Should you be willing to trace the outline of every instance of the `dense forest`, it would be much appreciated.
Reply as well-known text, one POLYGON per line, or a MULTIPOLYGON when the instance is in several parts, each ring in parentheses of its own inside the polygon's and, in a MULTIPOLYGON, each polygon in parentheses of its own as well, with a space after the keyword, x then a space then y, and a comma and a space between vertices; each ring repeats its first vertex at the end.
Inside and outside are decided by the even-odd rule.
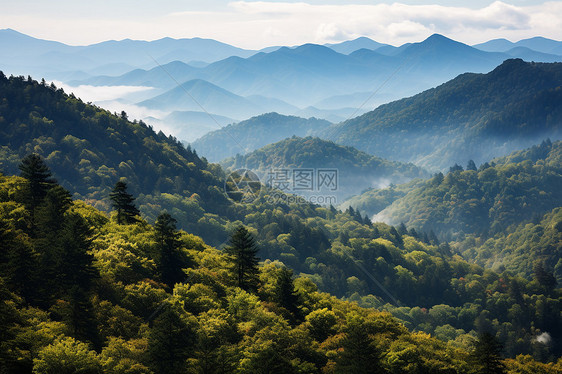
POLYGON ((224 372, 257 373, 364 373, 447 372, 453 373, 522 372, 548 373, 562 370, 561 363, 540 364, 528 355, 502 361, 501 346, 493 335, 485 332, 472 339, 470 352, 447 344, 422 332, 412 333, 387 313, 362 308, 320 292, 308 277, 293 278, 292 271, 279 262, 266 261, 257 267, 259 250, 251 233, 242 226, 235 230, 227 248, 222 252, 206 245, 200 238, 177 230, 175 220, 167 213, 161 213, 153 227, 136 214, 132 197, 126 190, 126 184, 117 184, 111 193, 115 211, 109 216, 82 202, 72 200, 69 193, 51 177, 49 170, 37 155, 29 155, 20 164, 22 178, 0 176, 0 219, 2 251, 0 255, 0 305, 2 322, 0 333, 0 370, 4 373, 102 373, 219 373, 224 372))
MULTIPOLYGON (((86 104, 57 88, 22 77, 1 77, 0 130, 1 134, 0 226, 3 324, 0 342, 3 364, 43 373, 61 371, 56 365, 62 356, 96 371, 135 372, 230 372, 234 366, 241 372, 360 372, 349 367, 376 372, 468 372, 479 369, 472 361, 479 344, 504 345, 492 351, 514 359, 502 361, 512 373, 555 372, 562 349, 561 293, 549 264, 534 263, 533 273, 526 278, 506 267, 490 270, 462 259, 448 243, 440 241, 435 233, 401 225, 374 224, 358 209, 340 211, 332 207, 271 201, 273 190, 263 187, 261 196, 249 204, 236 204, 223 194, 224 172, 218 165, 211 164, 170 137, 155 133, 150 127, 86 104), (237 256, 237 246, 252 249, 237 256), (168 358, 159 360, 165 350, 168 358)), ((533 156, 515 155, 503 163, 507 166, 533 156)), ((464 252, 481 250, 465 241, 464 252)))
POLYGON ((338 184, 333 192, 340 202, 346 197, 358 194, 363 190, 372 186, 384 186, 392 183, 397 184, 406 182, 414 178, 422 178, 430 176, 426 171, 412 164, 406 164, 387 160, 367 154, 352 147, 347 147, 315 137, 308 137, 302 138, 293 136, 276 143, 268 145, 245 155, 239 155, 222 161, 221 165, 230 170, 248 168, 262 176, 262 181, 267 182, 267 175, 277 169, 306 168, 320 169, 331 168, 337 169, 338 184))
POLYGON ((479 163, 483 163, 494 157, 537 144, 548 137, 559 139, 562 134, 560 124, 562 120, 562 63, 541 63, 525 62, 519 59, 510 59, 487 74, 465 73, 441 85, 411 97, 380 106, 376 109, 363 115, 335 125, 316 135, 389 159, 416 163, 427 168, 443 170, 456 163, 465 164, 470 158, 479 163))
MULTIPOLYGON (((398 198, 389 206, 375 217, 396 224, 403 222, 407 226, 423 231, 434 231, 438 237, 464 242, 459 247, 470 258, 476 258, 483 264, 518 270, 521 275, 530 276, 535 262, 539 259, 551 263, 558 275, 562 271, 559 259, 562 254, 557 225, 558 209, 562 203, 562 141, 552 143, 548 140, 537 146, 482 164, 477 170, 474 163, 469 163, 465 171, 462 166, 456 165, 445 175, 440 173, 409 191, 405 196, 398 198)), ((374 194, 370 191, 356 201, 367 204, 374 194)))

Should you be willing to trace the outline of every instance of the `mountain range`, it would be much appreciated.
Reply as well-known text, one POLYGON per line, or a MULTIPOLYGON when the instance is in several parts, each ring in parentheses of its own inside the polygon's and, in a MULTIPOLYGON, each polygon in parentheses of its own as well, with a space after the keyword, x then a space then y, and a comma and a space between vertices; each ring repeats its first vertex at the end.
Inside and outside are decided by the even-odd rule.
MULTIPOLYGON (((170 121, 169 114, 174 111, 205 112, 239 121, 260 114, 270 112, 307 117, 313 116, 335 122, 340 122, 364 113, 384 103, 417 93, 440 84, 464 72, 488 72, 504 60, 515 57, 542 62, 562 61, 556 41, 538 38, 521 41, 506 49, 506 41, 492 41, 488 44, 472 47, 436 34, 419 43, 407 43, 399 47, 383 44, 364 37, 336 44, 269 47, 261 50, 246 50, 208 39, 177 39, 165 38, 153 41, 124 40, 103 42, 87 46, 71 46, 61 43, 37 39, 9 29, 0 31, 0 48, 5 51, 0 58, 0 66, 6 74, 29 74, 63 82, 69 91, 77 87, 97 86, 104 90, 116 89, 116 97, 111 101, 98 99, 94 94, 86 100, 111 108, 126 107, 129 115, 166 130, 177 137, 184 133, 201 134, 210 129, 205 126, 195 131, 182 131, 183 126, 193 129, 198 123, 181 123, 170 121), (142 99, 119 93, 121 85, 151 88, 142 99), (178 94, 182 85, 197 86, 193 99, 208 106, 202 109, 190 98, 178 94)), ((180 140, 193 141, 192 137, 180 140)))

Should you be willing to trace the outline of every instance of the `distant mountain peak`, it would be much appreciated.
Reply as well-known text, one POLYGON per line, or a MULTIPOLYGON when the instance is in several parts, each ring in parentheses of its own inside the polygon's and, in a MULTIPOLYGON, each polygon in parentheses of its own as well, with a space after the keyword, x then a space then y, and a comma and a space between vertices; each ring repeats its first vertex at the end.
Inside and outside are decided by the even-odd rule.
POLYGON ((463 44, 459 42, 458 42, 443 35, 436 33, 434 33, 423 41, 422 43, 428 44, 431 43, 444 43, 459 44, 463 44))

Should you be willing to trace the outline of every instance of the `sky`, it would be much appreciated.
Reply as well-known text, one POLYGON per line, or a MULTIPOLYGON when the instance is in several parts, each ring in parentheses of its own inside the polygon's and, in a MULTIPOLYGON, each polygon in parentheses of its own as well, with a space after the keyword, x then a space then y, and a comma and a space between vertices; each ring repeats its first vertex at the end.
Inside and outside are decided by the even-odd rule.
POLYGON ((396 45, 423 40, 435 32, 468 44, 474 44, 497 38, 504 38, 514 41, 536 36, 562 40, 562 1, 513 0, 495 1, 474 0, 467 3, 455 0, 429 2, 412 0, 389 1, 343 0, 267 1, 189 0, 99 0, 95 1, 65 0, 0 0, 0 29, 10 28, 38 38, 55 40, 74 45, 84 45, 109 40, 133 39, 152 40, 164 37, 182 38, 201 37, 214 39, 244 48, 255 49, 278 45, 297 45, 305 43, 332 43, 367 36, 379 42, 396 45))

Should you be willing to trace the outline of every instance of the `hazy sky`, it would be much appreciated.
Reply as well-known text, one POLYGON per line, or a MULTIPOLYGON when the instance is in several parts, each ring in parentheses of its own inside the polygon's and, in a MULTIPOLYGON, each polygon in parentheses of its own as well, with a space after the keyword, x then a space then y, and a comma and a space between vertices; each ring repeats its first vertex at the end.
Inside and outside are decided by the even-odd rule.
POLYGON ((28 0, 12 1, 0 0, 0 28, 11 28, 35 37, 61 41, 69 44, 82 45, 112 39, 137 39, 152 40, 167 36, 178 38, 202 37, 215 39, 246 48, 258 48, 274 45, 294 45, 309 42, 316 43, 337 42, 361 36, 367 36, 377 41, 396 45, 406 42, 422 40, 433 33, 440 33, 457 40, 471 44, 502 37, 515 41, 539 35, 558 40, 562 38, 562 1, 511 0, 495 2, 480 0, 465 2, 455 0, 426 2, 413 0, 389 1, 344 0, 268 1, 183 0, 99 0, 95 1, 73 0, 28 0))

